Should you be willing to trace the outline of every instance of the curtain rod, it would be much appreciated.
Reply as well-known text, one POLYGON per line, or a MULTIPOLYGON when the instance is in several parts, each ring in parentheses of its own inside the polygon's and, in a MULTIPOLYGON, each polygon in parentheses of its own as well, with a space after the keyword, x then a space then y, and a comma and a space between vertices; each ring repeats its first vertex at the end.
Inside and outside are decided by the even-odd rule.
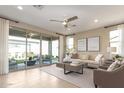
POLYGON ((75 34, 63 35, 65 34, 56 33, 57 35, 66 36, 71 36, 75 35, 75 34))
POLYGON ((16 23, 19 23, 19 21, 16 21, 8 18, 2 17, 0 15, 0 18, 7 20, 12 21, 16 23))
POLYGON ((75 33, 73 34, 65 35, 68 36, 72 36, 77 35, 75 33))
POLYGON ((55 33, 58 35, 65 36, 65 35, 59 33, 55 33))
POLYGON ((123 23, 114 24, 112 25, 106 26, 103 28, 107 28, 119 25, 124 24, 124 21, 123 23))

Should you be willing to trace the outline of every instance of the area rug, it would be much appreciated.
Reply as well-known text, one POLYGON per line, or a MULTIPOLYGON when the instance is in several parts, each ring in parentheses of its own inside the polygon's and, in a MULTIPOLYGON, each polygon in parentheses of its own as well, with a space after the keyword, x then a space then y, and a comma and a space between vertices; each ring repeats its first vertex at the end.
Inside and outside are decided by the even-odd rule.
POLYGON ((56 65, 52 65, 50 66, 46 66, 41 68, 41 70, 50 74, 56 77, 66 81, 75 85, 81 88, 94 88, 93 79, 93 69, 85 68, 84 67, 84 71, 83 74, 73 73, 72 73, 65 75, 63 69, 61 68, 56 67, 56 65))

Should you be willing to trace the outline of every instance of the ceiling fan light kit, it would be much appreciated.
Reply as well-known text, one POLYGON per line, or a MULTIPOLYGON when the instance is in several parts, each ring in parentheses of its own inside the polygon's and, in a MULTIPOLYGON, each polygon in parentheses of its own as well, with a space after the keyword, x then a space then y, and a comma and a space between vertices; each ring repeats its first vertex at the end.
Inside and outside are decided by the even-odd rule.
POLYGON ((69 25, 68 23, 77 19, 78 19, 78 16, 74 16, 67 19, 62 20, 64 21, 56 20, 52 19, 48 21, 59 22, 63 24, 65 28, 70 27, 75 27, 77 25, 69 25))
POLYGON ((62 24, 65 25, 68 23, 64 21, 62 24))

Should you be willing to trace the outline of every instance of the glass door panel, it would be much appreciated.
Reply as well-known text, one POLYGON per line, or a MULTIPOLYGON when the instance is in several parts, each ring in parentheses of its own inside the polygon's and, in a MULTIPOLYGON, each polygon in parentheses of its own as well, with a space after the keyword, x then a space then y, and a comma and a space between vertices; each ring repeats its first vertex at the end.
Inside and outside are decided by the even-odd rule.
POLYGON ((47 65, 52 63, 52 59, 51 50, 51 38, 50 37, 46 37, 42 36, 42 64, 47 64, 47 65))
POLYGON ((27 33, 27 68, 32 68, 33 67, 40 66, 40 35, 36 33, 27 33))
POLYGON ((26 65, 25 66, 26 62, 25 64, 26 60, 26 34, 23 30, 22 32, 20 29, 13 28, 10 28, 9 33, 9 46, 8 44, 9 48, 9 71, 14 71, 18 70, 25 69, 26 65))
POLYGON ((52 38, 52 63, 58 63, 59 57, 59 38, 54 38, 56 37, 52 38))

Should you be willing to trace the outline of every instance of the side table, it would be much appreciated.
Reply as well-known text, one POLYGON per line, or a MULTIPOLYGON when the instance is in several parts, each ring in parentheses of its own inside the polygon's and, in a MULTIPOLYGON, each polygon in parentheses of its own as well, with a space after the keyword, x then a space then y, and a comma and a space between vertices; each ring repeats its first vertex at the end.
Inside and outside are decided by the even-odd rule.
POLYGON ((103 65, 101 66, 99 66, 99 68, 104 69, 106 69, 115 61, 108 59, 106 60, 105 60, 103 65))

